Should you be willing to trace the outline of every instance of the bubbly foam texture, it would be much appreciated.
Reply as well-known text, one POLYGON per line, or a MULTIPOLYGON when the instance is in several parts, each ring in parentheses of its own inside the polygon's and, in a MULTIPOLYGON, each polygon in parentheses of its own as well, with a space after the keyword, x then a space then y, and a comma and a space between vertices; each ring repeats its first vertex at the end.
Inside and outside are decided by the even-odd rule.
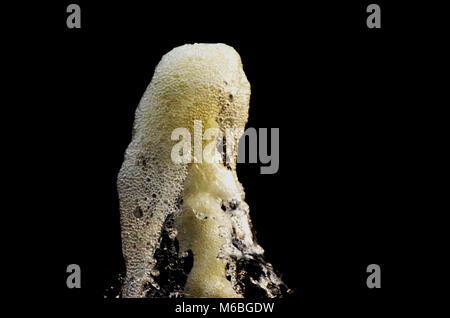
MULTIPOLYGON (((144 297, 147 286, 158 288, 152 273, 156 264, 154 254, 159 245, 163 224, 169 215, 179 216, 177 236, 182 250, 193 249, 194 266, 186 284, 186 293, 195 296, 228 297, 237 295, 231 287, 231 283, 224 278, 224 261, 218 258, 219 249, 229 240, 230 222, 229 216, 221 216, 220 201, 225 197, 238 195, 243 199, 243 193, 235 172, 236 157, 232 158, 228 168, 215 164, 174 164, 170 156, 171 150, 176 141, 171 141, 171 133, 175 128, 182 127, 189 129, 193 137, 194 120, 202 120, 203 129, 214 127, 219 128, 224 132, 226 128, 243 128, 247 122, 250 87, 242 68, 240 57, 234 49, 224 44, 195 44, 177 47, 165 55, 157 66, 153 77, 142 98, 136 111, 132 140, 126 151, 117 182, 120 202, 122 246, 127 272, 122 292, 123 297, 144 297), (204 223, 199 215, 212 216, 204 223), (223 232, 220 236, 219 229, 223 232)), ((236 151, 240 135, 236 133, 233 137, 236 151)))

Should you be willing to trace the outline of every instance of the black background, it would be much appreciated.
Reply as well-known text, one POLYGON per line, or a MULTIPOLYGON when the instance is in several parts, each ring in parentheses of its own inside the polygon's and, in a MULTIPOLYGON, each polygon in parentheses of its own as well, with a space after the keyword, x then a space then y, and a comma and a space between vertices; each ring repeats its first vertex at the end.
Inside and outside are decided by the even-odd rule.
POLYGON ((421 203, 416 191, 419 172, 411 173, 417 165, 415 145, 421 137, 421 124, 416 121, 421 111, 409 101, 421 99, 415 78, 422 64, 418 63, 420 26, 406 23, 407 7, 378 1, 382 11, 382 28, 369 30, 366 25, 366 2, 299 3, 295 6, 285 3, 245 5, 236 2, 167 4, 120 2, 96 2, 80 1, 82 29, 67 29, 66 22, 68 1, 55 4, 39 5, 40 14, 29 21, 34 26, 26 55, 32 54, 28 63, 33 65, 33 86, 39 86, 40 103, 35 111, 42 119, 35 132, 46 142, 28 144, 41 171, 35 190, 41 204, 37 237, 41 248, 31 248, 30 258, 41 260, 44 266, 39 275, 34 296, 44 296, 53 302, 64 304, 70 311, 91 306, 109 313, 119 309, 121 302, 135 308, 172 313, 175 303, 150 300, 146 303, 104 299, 124 269, 121 250, 118 200, 115 181, 130 139, 135 109, 162 55, 184 43, 221 42, 232 46, 240 53, 252 90, 248 128, 280 128, 280 170, 274 175, 260 175, 260 164, 239 164, 238 177, 244 186, 258 240, 266 252, 266 257, 283 276, 286 283, 297 292, 293 297, 279 305, 278 311, 305 310, 355 313, 363 315, 385 311, 388 305, 397 304, 410 288, 412 277, 406 273, 418 257, 412 250, 418 247, 417 232, 410 226, 421 203), (82 289, 66 288, 66 266, 73 263, 80 264, 82 273, 82 289), (382 268, 382 288, 377 290, 366 288, 367 266, 374 263, 382 268))

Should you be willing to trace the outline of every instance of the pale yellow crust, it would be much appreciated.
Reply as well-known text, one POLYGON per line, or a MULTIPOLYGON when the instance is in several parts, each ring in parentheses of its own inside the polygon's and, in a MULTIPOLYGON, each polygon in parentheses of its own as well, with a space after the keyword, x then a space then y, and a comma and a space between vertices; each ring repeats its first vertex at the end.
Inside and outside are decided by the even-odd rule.
MULTIPOLYGON (((221 214, 220 201, 229 197, 238 196, 243 199, 243 192, 235 173, 235 156, 228 168, 220 164, 175 164, 170 157, 171 150, 176 141, 171 141, 171 132, 176 128, 183 127, 189 129, 193 135, 194 120, 202 120, 203 128, 218 127, 223 131, 231 127, 243 128, 247 122, 250 93, 250 86, 243 71, 240 57, 234 49, 224 44, 193 44, 175 48, 164 56, 156 69, 152 80, 144 94, 136 112, 132 141, 126 150, 125 159, 118 177, 118 189, 120 202, 123 251, 127 272, 122 293, 123 297, 143 297, 145 293, 144 286, 149 283, 155 285, 152 278, 152 271, 155 265, 153 255, 157 247, 163 223, 170 212, 180 216, 176 221, 180 246, 184 249, 192 249, 194 256, 194 265, 186 285, 186 296, 199 297, 238 297, 224 273, 225 261, 219 255, 225 248, 225 243, 229 243, 232 219, 221 214), (181 208, 176 204, 182 196, 185 203, 181 208), (209 216, 206 221, 199 215, 209 216)), ((236 146, 240 135, 236 133, 233 137, 236 146)), ((248 236, 251 241, 251 233, 242 233, 248 236)))

